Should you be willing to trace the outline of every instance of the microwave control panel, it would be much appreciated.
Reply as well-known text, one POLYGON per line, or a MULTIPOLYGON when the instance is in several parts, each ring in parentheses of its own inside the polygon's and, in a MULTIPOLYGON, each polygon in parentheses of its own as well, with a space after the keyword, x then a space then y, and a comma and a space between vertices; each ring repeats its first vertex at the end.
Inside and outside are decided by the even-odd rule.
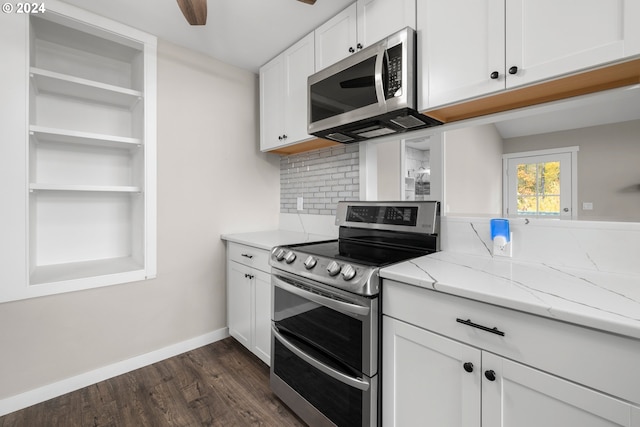
POLYGON ((397 45, 387 50, 388 63, 387 64, 387 90, 385 95, 386 99, 402 95, 402 45, 397 45))

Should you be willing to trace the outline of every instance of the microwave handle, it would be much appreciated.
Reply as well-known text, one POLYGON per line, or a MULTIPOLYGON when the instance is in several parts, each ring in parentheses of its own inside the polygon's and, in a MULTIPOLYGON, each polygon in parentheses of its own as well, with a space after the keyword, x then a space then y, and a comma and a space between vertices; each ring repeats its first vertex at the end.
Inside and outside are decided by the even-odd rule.
POLYGON ((378 104, 380 107, 384 107, 386 112, 386 100, 384 90, 383 77, 383 73, 384 59, 387 54, 387 46, 384 42, 378 49, 378 51, 376 55, 376 59, 374 71, 374 76, 376 95, 378 100, 378 104))

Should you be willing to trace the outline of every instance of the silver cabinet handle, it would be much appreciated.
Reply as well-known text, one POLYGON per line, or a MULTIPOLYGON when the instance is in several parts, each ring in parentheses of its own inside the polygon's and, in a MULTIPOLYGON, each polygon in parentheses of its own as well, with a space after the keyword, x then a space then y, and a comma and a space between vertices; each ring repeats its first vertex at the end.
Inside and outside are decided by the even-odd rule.
POLYGON ((365 391, 369 389, 370 383, 365 380, 351 377, 313 358, 299 349, 280 334, 276 327, 272 324, 272 330, 274 337, 279 341, 289 350, 309 364, 325 374, 326 374, 346 385, 365 391))

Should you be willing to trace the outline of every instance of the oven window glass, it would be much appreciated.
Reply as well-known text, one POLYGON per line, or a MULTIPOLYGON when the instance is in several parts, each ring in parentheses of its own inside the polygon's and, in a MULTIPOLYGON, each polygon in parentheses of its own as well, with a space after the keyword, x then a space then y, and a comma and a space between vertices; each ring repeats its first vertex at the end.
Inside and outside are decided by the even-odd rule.
POLYGON ((369 345, 369 343, 363 343, 363 320, 356 319, 296 295, 276 286, 274 290, 274 320, 278 328, 288 334, 293 335, 354 369, 358 372, 362 371, 363 345, 369 345))
POLYGON ((378 103, 375 86, 375 66, 376 56, 371 57, 310 86, 311 116, 311 122, 315 122, 363 107, 378 103))
POLYGON ((363 425, 362 419, 363 397, 369 394, 340 382, 320 371, 295 355, 275 338, 274 343, 274 357, 273 361, 274 373, 284 381, 306 400, 315 407, 339 427, 351 427, 363 425))

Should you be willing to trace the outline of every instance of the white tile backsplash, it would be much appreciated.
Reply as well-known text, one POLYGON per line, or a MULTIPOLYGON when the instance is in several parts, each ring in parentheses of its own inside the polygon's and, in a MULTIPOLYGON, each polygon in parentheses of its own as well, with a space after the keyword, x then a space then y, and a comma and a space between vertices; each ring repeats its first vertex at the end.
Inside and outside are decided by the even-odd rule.
POLYGON ((280 213, 287 213, 335 216, 336 205, 338 201, 350 201, 359 200, 359 149, 358 144, 346 144, 283 157, 280 161, 280 213), (299 197, 303 197, 303 210, 297 211, 297 201, 299 197))

